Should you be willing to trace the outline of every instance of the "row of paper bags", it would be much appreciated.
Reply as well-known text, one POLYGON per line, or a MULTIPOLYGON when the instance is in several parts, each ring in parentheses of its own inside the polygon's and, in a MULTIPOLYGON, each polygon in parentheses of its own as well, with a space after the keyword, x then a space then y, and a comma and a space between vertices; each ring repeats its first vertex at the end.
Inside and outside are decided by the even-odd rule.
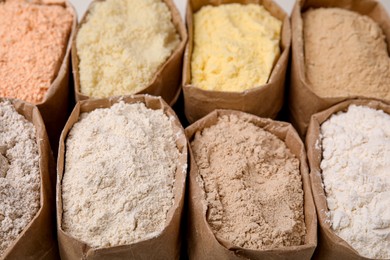
POLYGON ((309 259, 313 257, 321 259, 365 259, 333 232, 327 219, 328 209, 320 171, 322 151, 317 147, 320 140, 320 125, 333 114, 347 109, 350 104, 362 105, 381 110, 390 115, 390 105, 374 100, 357 99, 343 102, 312 116, 306 139, 306 149, 296 130, 288 123, 260 117, 233 110, 216 110, 191 125, 184 130, 174 111, 161 98, 148 95, 137 95, 132 97, 102 99, 81 101, 77 103, 62 132, 57 163, 57 173, 54 168, 54 163, 43 121, 36 106, 17 100, 12 101, 17 111, 36 126, 40 160, 41 194, 41 208, 31 222, 3 255, 4 259, 58 259, 60 254, 62 259, 177 259, 184 256, 195 259, 309 259), (120 100, 129 103, 142 102, 150 109, 162 109, 167 115, 175 118, 172 124, 176 131, 186 131, 175 143, 182 154, 177 163, 174 186, 174 204, 168 213, 166 226, 162 233, 154 238, 128 245, 100 248, 92 248, 85 243, 74 238, 62 229, 62 181, 64 170, 66 137, 72 127, 78 120, 81 113, 111 106, 120 100), (219 116, 233 113, 239 117, 246 116, 250 122, 272 133, 282 140, 294 155, 299 159, 304 193, 304 215, 306 231, 304 245, 268 250, 252 250, 234 246, 227 248, 215 237, 207 222, 202 187, 196 180, 200 175, 188 144, 192 140, 196 132, 215 124, 219 116), (181 170, 188 165, 187 172, 181 170))

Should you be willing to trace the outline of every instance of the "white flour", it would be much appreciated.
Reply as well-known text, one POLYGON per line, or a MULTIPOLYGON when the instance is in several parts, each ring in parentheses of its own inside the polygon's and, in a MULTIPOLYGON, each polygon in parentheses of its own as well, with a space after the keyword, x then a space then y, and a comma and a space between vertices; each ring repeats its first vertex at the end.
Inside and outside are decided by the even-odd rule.
POLYGON ((89 113, 82 114, 78 123, 74 125, 69 134, 66 143, 65 171, 62 184, 63 212, 63 220, 62 227, 73 236, 94 247, 111 246, 129 244, 158 235, 166 225, 167 212, 173 204, 173 187, 176 168, 179 155, 170 119, 162 110, 154 110, 146 108, 144 104, 126 104, 121 102, 108 109, 97 109, 89 113))
POLYGON ((36 138, 36 131, 34 125, 17 112, 11 103, 7 101, 0 103, 0 257, 8 247, 18 236, 30 222, 34 218, 40 207, 40 183, 39 156, 36 138))
POLYGON ((359 106, 351 105, 347 113, 338 113, 322 124, 321 130, 323 153, 323 158, 321 165, 332 229, 362 255, 369 258, 386 259, 390 258, 390 121, 390 116, 381 111, 359 106))

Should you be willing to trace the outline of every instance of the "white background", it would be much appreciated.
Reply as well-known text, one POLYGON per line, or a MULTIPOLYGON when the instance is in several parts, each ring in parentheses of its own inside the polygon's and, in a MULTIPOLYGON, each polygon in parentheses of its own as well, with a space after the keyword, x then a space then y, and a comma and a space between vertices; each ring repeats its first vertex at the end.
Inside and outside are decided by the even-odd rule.
MULTIPOLYGON (((79 19, 81 18, 88 6, 91 1, 92 0, 70 0, 77 10, 79 19)), ((286 12, 290 13, 293 6, 295 2, 295 0, 275 0, 286 12)), ((178 8, 182 15, 182 17, 184 17, 184 13, 185 7, 187 1, 185 0, 174 0, 178 8)), ((390 0, 380 0, 387 10, 390 14, 390 0)))

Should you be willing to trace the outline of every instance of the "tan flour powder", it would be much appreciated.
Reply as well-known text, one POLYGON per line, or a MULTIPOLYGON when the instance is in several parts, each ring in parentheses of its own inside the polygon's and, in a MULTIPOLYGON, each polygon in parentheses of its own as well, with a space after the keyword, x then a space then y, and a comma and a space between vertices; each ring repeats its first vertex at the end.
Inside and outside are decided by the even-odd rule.
POLYGON ((320 8, 309 10, 303 14, 304 28, 303 27, 304 39, 305 62, 306 68, 306 75, 314 92, 321 97, 344 97, 356 95, 375 98, 390 99, 390 60, 384 35, 380 27, 370 18, 351 11, 337 8, 320 8))
POLYGON ((237 246, 252 249, 269 249, 303 244, 305 235, 305 228, 303 210, 303 196, 302 183, 299 168, 299 162, 282 141, 272 134, 237 116, 221 116, 216 124, 197 133, 191 145, 202 179, 208 205, 207 220, 216 236, 232 243, 237 246))
POLYGON ((40 181, 39 158, 38 147, 36 139, 36 131, 32 123, 28 122, 24 117, 17 113, 11 102, 0 102, 0 258, 4 252, 19 235, 35 216, 40 207, 40 181))
POLYGON ((79 121, 72 128, 66 140, 65 171, 62 184, 63 212, 63 229, 71 235, 93 247, 111 246, 129 244, 157 236, 166 226, 167 213, 173 204, 173 187, 177 162, 179 153, 176 143, 176 135, 173 131, 170 118, 164 114, 163 110, 153 110, 145 107, 144 103, 128 104, 121 102, 109 108, 95 110, 89 113, 82 113, 79 121))

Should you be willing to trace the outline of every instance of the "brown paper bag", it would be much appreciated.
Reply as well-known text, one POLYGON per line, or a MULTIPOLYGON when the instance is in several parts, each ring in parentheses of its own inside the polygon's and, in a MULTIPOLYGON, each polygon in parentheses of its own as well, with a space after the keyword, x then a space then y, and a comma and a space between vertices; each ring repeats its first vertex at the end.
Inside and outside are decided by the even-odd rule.
POLYGON ((190 143, 193 139, 196 132, 215 124, 220 116, 232 114, 245 119, 254 124, 275 135, 286 143, 287 146, 291 151, 300 161, 300 169, 302 176, 304 195, 304 213, 306 228, 305 245, 288 247, 271 250, 251 250, 236 246, 225 247, 221 242, 217 240, 206 219, 207 205, 205 201, 205 194, 198 181, 200 177, 197 165, 191 150, 190 151, 191 160, 189 182, 189 201, 188 205, 189 209, 188 228, 188 253, 190 259, 240 259, 244 258, 249 259, 310 259, 313 253, 317 243, 317 219, 309 180, 308 169, 306 162, 306 155, 304 146, 297 133, 289 123, 275 121, 261 118, 241 112, 228 110, 216 110, 190 126, 185 131, 190 143))
MULTIPOLYGON (((64 57, 56 77, 47 91, 43 100, 41 103, 36 104, 43 118, 49 138, 52 150, 56 157, 59 138, 63 127, 65 124, 68 116, 69 102, 69 88, 70 66, 70 55, 72 39, 76 29, 77 21, 77 14, 74 8, 68 0, 36 0, 37 3, 42 4, 54 4, 66 7, 73 15, 73 22, 67 45, 65 51, 64 57)), ((7 0, 0 0, 1 3, 7 0)))
MULTIPOLYGON (((176 103, 180 93, 180 83, 182 72, 182 60, 185 46, 188 37, 186 29, 179 12, 172 0, 163 0, 170 10, 172 15, 172 21, 181 39, 179 46, 174 51, 166 62, 159 69, 154 76, 149 86, 134 94, 148 94, 158 96, 160 96, 171 106, 176 103)), ((105 0, 96 0, 91 3, 78 26, 77 31, 72 44, 72 61, 74 81, 74 87, 76 101, 79 101, 92 98, 80 92, 79 58, 77 52, 76 40, 78 31, 87 20, 87 17, 93 5, 97 2, 101 2, 105 0)))
POLYGON ((319 222, 319 241, 315 255, 318 259, 370 259, 360 256, 349 244, 334 233, 331 228, 330 223, 326 222, 328 210, 325 192, 323 186, 320 165, 322 158, 322 151, 320 148, 319 144, 321 144, 320 133, 320 128, 321 124, 330 118, 332 114, 342 111, 346 111, 350 104, 367 106, 375 109, 382 110, 386 113, 390 114, 390 106, 380 101, 363 99, 356 100, 349 100, 338 104, 322 112, 313 115, 311 119, 306 138, 306 144, 310 169, 310 179, 319 222))
POLYGON ((187 10, 186 19, 189 32, 189 38, 184 57, 183 79, 182 83, 183 87, 185 110, 186 117, 190 123, 195 121, 206 115, 216 109, 232 109, 246 112, 260 116, 266 117, 275 118, 282 107, 284 99, 284 89, 285 77, 289 56, 291 37, 291 32, 289 19, 287 14, 276 4, 271 0, 189 0, 187 4, 187 10), (202 7, 206 5, 223 5, 221 4, 233 3, 250 4, 248 3, 260 4, 275 17, 283 22, 280 46, 281 50, 281 54, 271 73, 268 83, 242 92, 227 92, 203 90, 191 84, 191 63, 193 47, 194 30, 193 25, 193 13, 197 12, 202 7))
MULTIPOLYGON (((307 130, 311 116, 316 113, 324 110, 340 102, 350 99, 355 99, 357 96, 338 98, 323 98, 316 95, 312 90, 312 88, 306 78, 306 73, 304 59, 304 50, 303 27, 302 13, 309 8, 330 7, 337 7, 347 9, 368 16, 378 23, 385 35, 387 43, 390 42, 390 18, 383 6, 378 2, 374 0, 297 0, 292 13, 292 56, 291 85, 288 103, 290 114, 290 120, 297 129, 300 135, 304 136, 307 130)), ((390 45, 388 44, 388 50, 390 53, 390 45)), ((335 74, 339 73, 335 70, 335 74)))
POLYGON ((136 95, 125 97, 117 97, 106 99, 85 100, 77 103, 61 135, 60 145, 57 168, 58 177, 57 180, 57 226, 59 246, 62 259, 178 259, 180 255, 181 240, 181 229, 180 224, 184 201, 185 186, 187 165, 187 143, 183 128, 172 109, 159 97, 155 97, 147 95, 136 95), (173 131, 183 133, 176 141, 178 149, 181 153, 177 166, 174 187, 174 203, 167 216, 167 225, 160 235, 154 238, 141 241, 133 244, 110 247, 93 248, 71 236, 62 229, 62 215, 63 211, 62 196, 62 181, 64 172, 65 158, 65 141, 68 134, 72 127, 78 120, 81 113, 88 112, 98 108, 107 108, 120 101, 121 99, 126 103, 144 103, 148 108, 155 109, 163 109, 166 115, 176 118, 172 123, 173 131))
MULTIPOLYGON (((31 222, 26 227, 18 237, 8 248, 0 259, 50 259, 59 259, 57 240, 56 238, 55 219, 54 215, 55 209, 54 193, 55 173, 55 168, 48 137, 47 136, 44 123, 37 107, 33 105, 17 99, 9 99, 14 106, 17 112, 24 116, 30 122, 32 122, 36 129, 37 141, 40 158, 39 160, 41 185, 40 186, 40 195, 41 207, 31 222)), ((0 101, 4 101, 8 99, 2 98, 0 101)))

